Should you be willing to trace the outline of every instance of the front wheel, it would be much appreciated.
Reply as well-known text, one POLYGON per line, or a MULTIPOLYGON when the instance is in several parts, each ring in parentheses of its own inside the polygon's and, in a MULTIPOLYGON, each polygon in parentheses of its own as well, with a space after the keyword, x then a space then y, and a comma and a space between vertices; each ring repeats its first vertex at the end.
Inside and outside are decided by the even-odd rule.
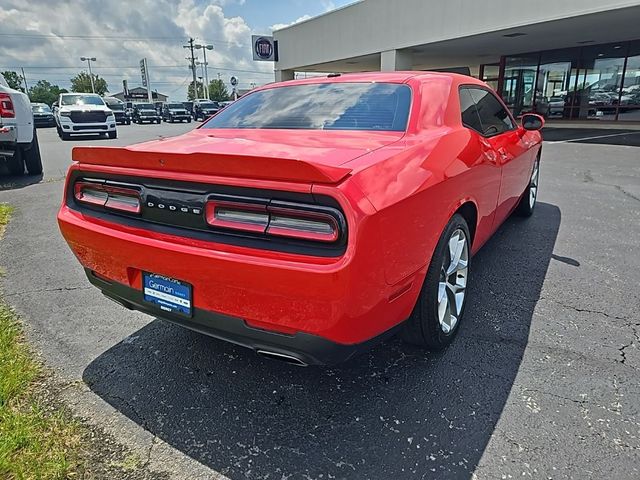
POLYGON ((117 131, 112 131, 114 132, 108 132, 108 138, 111 139, 116 139, 117 137, 117 131))
POLYGON ((516 209, 517 214, 524 217, 528 217, 532 215, 537 201, 539 178, 539 174, 540 158, 538 157, 535 161, 529 183, 522 196, 516 209))
POLYGON ((445 228, 434 251, 418 300, 409 318, 405 323, 402 332, 403 339, 410 343, 426 347, 432 350, 441 350, 450 344, 458 331, 464 310, 470 262, 470 237, 468 225, 461 215, 455 214, 445 228))

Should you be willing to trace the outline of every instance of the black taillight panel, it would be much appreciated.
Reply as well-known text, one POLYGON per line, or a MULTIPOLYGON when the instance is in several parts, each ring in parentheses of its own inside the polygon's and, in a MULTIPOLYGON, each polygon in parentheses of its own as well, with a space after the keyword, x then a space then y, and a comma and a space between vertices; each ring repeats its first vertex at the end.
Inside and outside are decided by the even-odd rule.
POLYGON ((105 175, 98 178, 75 171, 69 181, 69 188, 66 194, 68 206, 100 218, 153 231, 202 240, 272 250, 320 256, 341 256, 346 249, 348 229, 344 214, 338 202, 332 197, 282 191, 170 181, 132 177, 105 175), (139 193, 140 211, 135 211, 134 191, 139 193), (78 198, 79 189, 87 192, 88 202, 78 198), (112 192, 113 198, 102 203, 103 192, 112 192), (95 199, 89 196, 95 192, 95 199))

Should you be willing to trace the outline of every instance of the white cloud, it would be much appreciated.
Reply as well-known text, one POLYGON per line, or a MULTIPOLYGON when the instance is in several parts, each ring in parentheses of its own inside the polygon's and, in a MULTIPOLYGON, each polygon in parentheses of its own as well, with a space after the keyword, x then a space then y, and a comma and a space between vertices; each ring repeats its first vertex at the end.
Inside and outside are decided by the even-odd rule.
POLYGON ((312 18, 312 16, 308 15, 303 15, 294 21, 289 23, 278 23, 271 26, 270 29, 273 31, 282 29, 290 26, 307 20, 312 18))
MULTIPOLYGON (((141 84, 138 63, 143 56, 148 59, 152 88, 177 100, 184 98, 191 75, 186 58, 188 51, 182 47, 190 36, 201 42, 214 44, 214 51, 207 51, 210 80, 219 74, 227 82, 232 74, 240 79, 240 88, 249 88, 251 83, 261 84, 273 81, 273 65, 265 62, 252 62, 251 54, 251 28, 242 17, 226 17, 223 7, 232 3, 243 4, 244 0, 211 0, 203 4, 190 0, 136 0, 134 9, 129 1, 120 3, 77 0, 71 2, 55 2, 55 7, 50 0, 3 0, 0 15, 1 33, 16 36, 0 36, 0 70, 24 65, 29 84, 43 78, 68 89, 70 78, 87 66, 80 61, 81 56, 94 56, 98 59, 92 66, 95 73, 105 78, 112 93, 120 91, 123 78, 128 80, 130 88, 141 84), (48 68, 29 68, 36 66, 48 68)), ((202 50, 196 52, 202 61, 202 50)))

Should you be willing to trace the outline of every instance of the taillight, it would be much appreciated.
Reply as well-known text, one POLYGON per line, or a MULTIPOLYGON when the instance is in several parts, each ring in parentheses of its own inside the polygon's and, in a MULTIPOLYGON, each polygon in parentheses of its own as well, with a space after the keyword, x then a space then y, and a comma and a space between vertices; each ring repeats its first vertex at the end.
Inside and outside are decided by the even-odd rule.
POLYGON ((276 202, 279 204, 255 204, 243 202, 210 200, 206 205, 206 219, 209 226, 255 233, 263 233, 270 236, 285 237, 311 241, 334 243, 340 238, 341 230, 342 216, 337 210, 327 207, 318 207, 314 205, 299 205, 286 202, 276 202))
POLYGON ((139 214, 141 210, 141 203, 140 192, 134 188, 130 188, 100 183, 96 183, 85 181, 79 181, 74 184, 74 197, 78 202, 94 206, 101 207, 112 210, 130 213, 139 214))
POLYGON ((210 226, 233 229, 253 232, 264 233, 269 221, 269 215, 266 209, 266 205, 236 202, 214 201, 207 202, 205 211, 207 222, 210 226))
POLYGON ((15 118, 15 112, 13 103, 9 94, 8 93, 0 92, 0 117, 5 118, 15 118))
POLYGON ((268 207, 270 214, 270 220, 266 232, 269 235, 297 238, 305 240, 327 242, 335 242, 339 236, 339 229, 338 222, 331 214, 286 208, 268 207))

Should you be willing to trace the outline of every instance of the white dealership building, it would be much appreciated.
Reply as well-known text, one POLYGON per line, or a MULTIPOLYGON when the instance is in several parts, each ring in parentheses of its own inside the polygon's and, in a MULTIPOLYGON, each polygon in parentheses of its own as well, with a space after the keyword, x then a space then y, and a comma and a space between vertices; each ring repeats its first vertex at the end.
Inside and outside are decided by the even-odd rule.
POLYGON ((445 69, 469 73, 485 80, 496 89, 514 112, 537 111, 559 119, 640 121, 640 1, 618 0, 489 0, 364 0, 273 32, 278 50, 278 59, 275 64, 276 80, 294 79, 295 72, 335 72, 445 69))

